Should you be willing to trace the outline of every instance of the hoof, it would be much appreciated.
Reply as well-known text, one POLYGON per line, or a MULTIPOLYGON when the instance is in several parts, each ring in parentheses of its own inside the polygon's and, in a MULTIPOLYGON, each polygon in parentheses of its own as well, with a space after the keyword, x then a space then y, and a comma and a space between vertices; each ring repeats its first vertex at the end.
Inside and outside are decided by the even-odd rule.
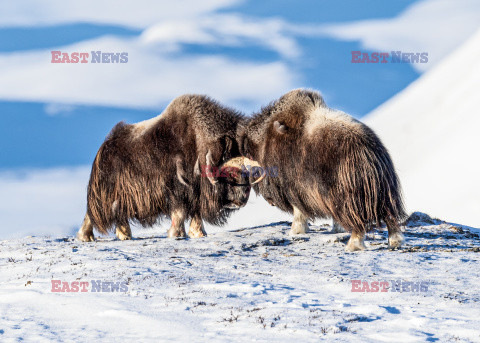
POLYGON ((95 240, 93 233, 89 234, 83 234, 79 232, 78 234, 77 232, 77 239, 83 242, 94 242, 95 240))
POLYGON ((350 252, 360 251, 364 251, 366 248, 363 239, 358 239, 360 238, 356 237, 351 236, 345 248, 345 251, 350 252))
POLYGON ((130 240, 132 239, 132 235, 130 227, 129 227, 119 226, 121 227, 117 227, 115 232, 118 239, 122 240, 130 240))
POLYGON ((128 235, 123 234, 125 233, 119 232, 117 230, 116 234, 117 238, 123 241, 124 240, 132 240, 132 237, 128 235))
POLYGON ((178 229, 174 229, 170 228, 167 233, 167 237, 170 238, 186 238, 186 234, 184 230, 183 231, 178 229))
POLYGON ((207 235, 205 231, 196 230, 194 231, 190 230, 188 234, 189 237, 192 238, 199 238, 206 237, 207 235))
POLYGON ((288 235, 292 236, 301 234, 305 234, 309 232, 310 231, 308 227, 308 225, 301 225, 295 226, 297 225, 292 225, 292 227, 290 231, 289 230, 288 235))
POLYGON ((402 233, 401 232, 397 232, 397 233, 390 235, 389 234, 388 240, 388 244, 390 249, 393 249, 400 248, 404 242, 404 237, 402 233))
POLYGON ((302 234, 306 234, 310 231, 308 230, 297 230, 291 229, 288 233, 289 236, 293 236, 302 234))

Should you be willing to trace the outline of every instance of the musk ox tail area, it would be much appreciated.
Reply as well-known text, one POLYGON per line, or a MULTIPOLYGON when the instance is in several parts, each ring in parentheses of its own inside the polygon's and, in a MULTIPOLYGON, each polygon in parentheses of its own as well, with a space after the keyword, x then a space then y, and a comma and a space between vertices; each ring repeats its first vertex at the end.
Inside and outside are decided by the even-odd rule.
POLYGON ((128 219, 125 217, 125 223, 120 223, 116 215, 119 197, 120 193, 122 189, 121 180, 119 161, 115 161, 119 156, 119 148, 118 143, 119 139, 128 135, 128 125, 120 121, 111 131, 99 149, 92 166, 87 192, 87 214, 90 218, 92 224, 97 230, 103 234, 107 234, 116 225, 128 224, 128 219))
POLYGON ((337 209, 342 209, 333 213, 333 218, 345 227, 350 229, 354 232, 363 233, 371 229, 375 226, 380 226, 383 220, 392 231, 399 230, 399 223, 406 215, 402 198, 400 183, 391 159, 386 149, 375 134, 369 128, 364 126, 367 135, 350 136, 343 148, 346 150, 343 158, 338 167, 338 177, 334 196, 337 209))
POLYGON ((89 216, 93 226, 97 228, 102 234, 107 234, 112 225, 113 220, 111 211, 106 211, 106 205, 109 201, 110 193, 106 187, 102 179, 101 163, 103 154, 105 149, 105 142, 98 151, 92 166, 87 193, 87 215, 89 216))
POLYGON ((141 160, 137 158, 137 163, 134 163, 134 157, 130 148, 130 126, 122 122, 114 127, 98 151, 92 167, 87 193, 87 214, 90 218, 92 224, 99 232, 106 234, 116 227, 125 227, 129 226, 129 220, 133 219, 145 226, 154 224, 158 217, 157 213, 164 205, 162 194, 166 191, 160 177, 155 177, 141 172, 137 165, 141 163, 149 164, 149 160, 141 160))

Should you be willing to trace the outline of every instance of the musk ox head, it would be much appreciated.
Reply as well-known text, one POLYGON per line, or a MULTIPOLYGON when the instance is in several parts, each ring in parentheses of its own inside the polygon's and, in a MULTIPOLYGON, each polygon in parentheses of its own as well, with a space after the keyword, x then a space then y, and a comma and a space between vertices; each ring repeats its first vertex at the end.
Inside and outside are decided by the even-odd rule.
POLYGON ((229 160, 217 168, 212 166, 210 151, 207 155, 207 164, 206 168, 202 168, 202 176, 206 176, 211 183, 215 186, 216 192, 221 198, 222 207, 227 209, 234 210, 245 206, 248 201, 252 184, 255 184, 261 181, 265 176, 263 175, 250 175, 249 173, 245 173, 246 167, 258 166, 260 165, 256 162, 244 157, 236 157, 229 160))
MULTIPOLYGON (((325 105, 324 101, 319 93, 314 92, 303 89, 297 89, 287 93, 275 101, 271 103, 250 119, 247 125, 242 126, 237 133, 237 137, 242 155, 261 163, 266 153, 266 145, 267 137, 274 137, 283 138, 285 143, 291 142, 296 145, 302 134, 302 128, 305 120, 306 110, 314 106, 325 105)), ((288 144, 283 145, 285 148, 288 144)))

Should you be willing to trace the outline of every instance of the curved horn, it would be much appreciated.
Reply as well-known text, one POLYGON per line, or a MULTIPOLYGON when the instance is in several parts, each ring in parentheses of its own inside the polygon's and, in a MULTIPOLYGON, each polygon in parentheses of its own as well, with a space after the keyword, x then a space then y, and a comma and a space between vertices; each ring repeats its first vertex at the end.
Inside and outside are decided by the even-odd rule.
POLYGON ((261 176, 251 184, 255 184, 261 181, 265 178, 267 174, 266 172, 260 165, 257 161, 252 160, 245 157, 236 157, 225 162, 222 166, 222 168, 225 167, 232 167, 240 169, 244 170, 242 169, 246 168, 246 166, 262 168, 263 172, 261 176))
POLYGON ((190 186, 189 182, 186 178, 185 180, 186 173, 183 167, 183 161, 182 157, 177 155, 175 158, 176 164, 176 174, 179 181, 186 186, 190 186))
POLYGON ((261 167, 261 165, 256 161, 246 158, 245 159, 245 164, 247 164, 251 166, 252 167, 257 167, 261 168, 263 172, 261 176, 256 180, 252 183, 252 185, 256 184, 262 181, 267 175, 267 173, 265 169, 261 167))
POLYGON ((199 158, 198 156, 194 167, 194 175, 201 175, 200 167, 200 163, 199 158))
POLYGON ((209 172, 207 172, 207 177, 211 184, 214 185, 218 182, 214 174, 213 166, 214 166, 212 159, 212 155, 210 150, 209 150, 206 156, 207 169, 208 168, 209 168, 209 172))
POLYGON ((240 170, 243 172, 245 163, 244 162, 244 157, 236 157, 226 161, 225 163, 221 165, 219 169, 223 172, 225 168, 230 169, 229 172, 228 170, 229 175, 232 171, 231 169, 240 170))
POLYGON ((242 157, 235 157, 225 162, 221 167, 229 167, 238 168, 240 169, 245 165, 244 160, 246 158, 242 157))

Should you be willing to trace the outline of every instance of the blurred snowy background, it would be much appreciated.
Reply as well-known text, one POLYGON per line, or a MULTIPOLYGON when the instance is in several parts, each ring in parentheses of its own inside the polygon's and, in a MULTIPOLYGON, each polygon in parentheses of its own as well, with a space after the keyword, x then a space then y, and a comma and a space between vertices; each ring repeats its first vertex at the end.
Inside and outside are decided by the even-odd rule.
MULTIPOLYGON (((477 151, 480 146, 479 126, 480 60, 480 2, 476 0, 440 0, 358 1, 354 0, 244 1, 240 0, 124 1, 90 0, 79 2, 53 0, 0 1, 0 233, 0 238, 37 234, 70 234, 81 223, 85 209, 86 188, 90 165, 101 142, 116 122, 123 120, 130 123, 156 116, 176 96, 186 93, 205 93, 248 114, 293 88, 306 87, 321 91, 329 106, 343 110, 366 122, 375 129, 391 152, 401 178, 409 211, 418 210, 449 221, 480 227, 480 164, 477 151), (128 64, 50 64, 52 50, 89 52, 96 49, 105 52, 128 52, 128 64), (428 52, 429 62, 424 64, 352 64, 352 50, 379 51, 428 52)), ((228 229, 263 224, 290 218, 266 205, 262 199, 252 196, 249 205, 230 220, 228 229)))

